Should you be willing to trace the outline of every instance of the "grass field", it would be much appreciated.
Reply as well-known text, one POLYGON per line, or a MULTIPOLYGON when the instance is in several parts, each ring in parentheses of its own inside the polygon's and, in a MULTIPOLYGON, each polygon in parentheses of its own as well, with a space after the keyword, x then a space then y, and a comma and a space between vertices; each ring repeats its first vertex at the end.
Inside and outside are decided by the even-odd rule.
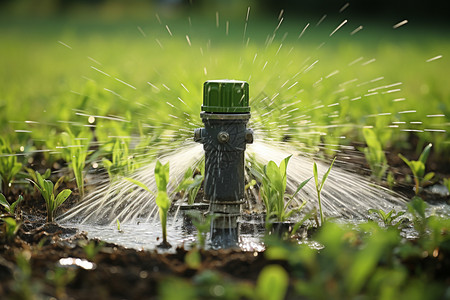
POLYGON ((395 29, 384 24, 349 21, 339 30, 331 34, 343 20, 326 20, 317 27, 314 19, 286 19, 279 27, 276 16, 272 19, 254 19, 235 21, 220 19, 188 16, 177 19, 154 18, 144 22, 129 21, 111 22, 61 18, 28 20, 6 19, 0 23, 0 32, 2 37, 0 78, 1 102, 0 122, 2 135, 8 138, 16 151, 23 144, 32 144, 38 148, 46 148, 44 140, 48 140, 49 134, 65 130, 67 126, 86 125, 89 116, 97 116, 97 129, 99 137, 128 136, 145 133, 160 137, 165 134, 177 138, 190 137, 191 129, 201 123, 199 116, 202 94, 202 85, 205 80, 227 78, 247 80, 251 87, 252 125, 262 137, 279 139, 288 136, 309 146, 324 144, 345 144, 362 140, 361 130, 362 126, 374 126, 385 147, 406 148, 409 134, 417 135, 423 143, 432 141, 438 154, 448 153, 450 146, 448 139, 450 88, 445 79, 450 65, 445 53, 449 53, 450 40, 443 31, 411 24, 395 29), (300 39, 298 37, 307 23, 311 23, 300 39), (351 34, 361 24, 365 27, 357 33, 351 34))

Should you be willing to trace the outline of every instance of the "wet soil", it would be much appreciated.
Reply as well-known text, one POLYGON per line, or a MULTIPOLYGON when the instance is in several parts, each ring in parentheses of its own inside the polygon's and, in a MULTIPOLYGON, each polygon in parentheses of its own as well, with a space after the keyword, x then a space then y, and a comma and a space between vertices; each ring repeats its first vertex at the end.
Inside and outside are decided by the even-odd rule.
MULTIPOLYGON (((290 273, 289 265, 284 261, 269 260, 263 253, 249 252, 238 250, 186 250, 180 247, 173 253, 134 250, 96 240, 89 240, 84 233, 72 228, 64 228, 56 224, 46 224, 46 212, 44 202, 36 192, 30 191, 29 187, 19 187, 10 191, 8 199, 16 199, 19 194, 23 194, 25 199, 19 206, 19 215, 17 219, 21 224, 16 236, 12 240, 4 237, 0 240, 0 299, 157 299, 166 282, 179 278, 198 283, 200 277, 209 274, 210 278, 204 280, 213 282, 217 276, 223 281, 241 285, 255 286, 260 271, 269 264, 277 264, 282 266, 290 273), (191 259, 192 255, 197 258, 194 264, 191 259), (64 258, 73 258, 73 260, 64 260, 64 258)), ((414 194, 412 182, 406 180, 409 171, 394 151, 388 153, 388 160, 397 182, 396 190, 411 198, 414 194)), ((449 165, 432 159, 430 163, 430 170, 436 171, 438 178, 450 178, 449 165)), ((363 158, 352 155, 352 160, 348 167, 350 171, 366 175, 368 167, 363 158)), ((407 266, 413 267, 419 263, 433 266, 431 271, 446 278, 445 266, 435 266, 435 261, 422 261, 406 262, 407 266)), ((449 196, 428 195, 424 193, 422 197, 429 201, 449 203, 449 196)), ((68 209, 76 200, 78 195, 74 194, 62 209, 68 209)), ((73 182, 66 182, 64 187, 76 190, 73 182)), ((346 153, 339 153, 341 161, 345 162, 346 153)), ((409 157, 416 160, 416 154, 410 153, 409 157)), ((340 164, 345 167, 345 163, 340 164)))

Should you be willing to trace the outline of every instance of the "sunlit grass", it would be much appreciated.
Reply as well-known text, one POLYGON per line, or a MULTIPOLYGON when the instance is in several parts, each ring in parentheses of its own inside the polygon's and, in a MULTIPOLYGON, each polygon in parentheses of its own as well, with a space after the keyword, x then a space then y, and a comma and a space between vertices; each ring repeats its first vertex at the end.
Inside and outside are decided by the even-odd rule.
POLYGON ((0 72, 2 99, 0 118, 3 134, 9 136, 16 148, 29 143, 44 149, 49 132, 62 132, 68 127, 89 125, 88 118, 94 116, 99 143, 105 143, 113 137, 152 135, 152 143, 191 138, 192 128, 201 124, 199 116, 203 81, 226 78, 249 81, 251 94, 252 124, 258 136, 280 140, 287 137, 311 147, 323 142, 332 153, 336 145, 363 140, 361 127, 374 126, 379 138, 384 135, 383 146, 406 147, 409 133, 417 134, 423 142, 433 142, 438 153, 449 149, 448 136, 450 86, 446 82, 445 70, 449 70, 449 62, 443 53, 448 53, 450 41, 437 33, 424 35, 417 30, 417 37, 406 29, 376 28, 374 24, 351 36, 358 23, 349 22, 333 34, 340 21, 331 20, 317 27, 309 26, 302 37, 297 39, 308 20, 287 20, 277 28, 278 20, 250 20, 245 31, 244 21, 222 21, 217 28, 215 20, 197 18, 170 20, 159 17, 142 24, 127 22, 108 24, 55 20, 36 25, 24 22, 1 27, 3 45, 0 50, 2 58, 0 72))

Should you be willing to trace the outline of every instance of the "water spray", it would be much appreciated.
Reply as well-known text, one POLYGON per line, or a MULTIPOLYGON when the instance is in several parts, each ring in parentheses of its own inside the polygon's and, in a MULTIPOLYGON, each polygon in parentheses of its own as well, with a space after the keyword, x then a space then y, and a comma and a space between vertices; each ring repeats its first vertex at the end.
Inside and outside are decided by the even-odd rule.
POLYGON ((211 240, 213 247, 232 247, 238 244, 238 227, 237 220, 240 215, 241 205, 244 201, 244 189, 245 185, 244 172, 244 160, 246 145, 253 143, 253 131, 246 126, 250 118, 249 95, 249 85, 246 81, 224 80, 213 80, 204 82, 203 101, 201 117, 205 127, 194 130, 194 140, 203 144, 205 156, 204 200, 209 203, 209 213, 214 216, 211 226, 211 240))

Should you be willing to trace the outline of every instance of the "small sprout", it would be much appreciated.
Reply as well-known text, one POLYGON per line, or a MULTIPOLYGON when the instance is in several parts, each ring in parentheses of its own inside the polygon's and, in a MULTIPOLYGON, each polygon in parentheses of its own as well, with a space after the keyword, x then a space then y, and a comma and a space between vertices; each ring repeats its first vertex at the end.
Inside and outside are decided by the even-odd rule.
POLYGON ((83 171, 85 166, 85 162, 88 154, 88 149, 90 141, 92 137, 91 133, 88 131, 82 131, 77 135, 73 134, 69 129, 67 132, 63 132, 61 135, 62 152, 65 160, 69 163, 69 167, 73 170, 76 181, 77 186, 81 197, 85 196, 84 195, 84 178, 83 171))
POLYGON ((125 177, 124 179, 142 188, 154 196, 155 196, 156 205, 158 206, 159 210, 159 215, 162 228, 163 241, 158 247, 167 249, 172 247, 167 240, 167 216, 171 203, 170 199, 167 192, 167 186, 169 178, 169 163, 162 165, 160 161, 157 161, 155 167, 154 171, 156 184, 158 189, 157 193, 152 192, 145 184, 137 180, 131 178, 125 177))
POLYGON ((315 184, 318 197, 318 202, 320 218, 320 224, 323 225, 324 221, 324 219, 321 202, 321 192, 327 178, 336 159, 335 157, 327 171, 323 176, 321 181, 319 183, 318 176, 318 170, 317 165, 314 161, 313 173, 314 173, 315 184))
POLYGON ((138 165, 133 158, 134 157, 129 155, 129 149, 127 143, 123 140, 117 139, 114 143, 112 150, 112 156, 111 160, 104 158, 102 160, 103 165, 107 171, 110 178, 113 182, 119 175, 125 174, 133 171, 138 168, 138 165))
POLYGON ((196 210, 190 210, 192 211, 187 211, 186 214, 191 218, 192 222, 192 224, 196 227, 197 231, 197 239, 199 247, 205 247, 206 235, 210 228, 211 222, 214 218, 215 216, 211 214, 206 215, 205 217, 200 211, 196 210))
POLYGON ((171 246, 167 241, 167 216, 171 203, 170 199, 167 192, 167 186, 169 178, 169 163, 162 165, 159 160, 156 163, 154 174, 155 172, 155 178, 158 191, 156 197, 156 203, 159 209, 159 213, 162 229, 163 239, 162 243, 158 246, 161 248, 170 248, 171 246))
POLYGON ((121 229, 121 224, 118 218, 116 221, 117 225, 117 229, 119 233, 123 233, 123 231, 121 229))
POLYGON ((431 150, 433 144, 429 143, 424 149, 420 156, 418 161, 410 161, 400 153, 399 156, 408 166, 411 170, 413 174, 415 185, 415 194, 418 195, 421 187, 422 187, 429 181, 434 177, 434 172, 430 172, 425 175, 425 165, 431 150))
POLYGON ((0 220, 3 221, 4 225, 4 229, 2 231, 4 232, 6 240, 10 242, 13 241, 17 233, 20 228, 21 223, 16 221, 16 219, 8 216, 9 217, 1 217, 0 220))
POLYGON ((391 171, 389 171, 387 175, 387 179, 386 177, 387 183, 388 185, 391 190, 393 189, 396 183, 395 181, 395 177, 393 172, 391 171))
POLYGON ((23 201, 23 196, 21 195, 20 194, 18 198, 14 203, 10 204, 8 202, 3 194, 0 194, 0 206, 1 204, 9 215, 15 216, 15 211, 17 207, 18 204, 23 201))
POLYGON ((403 211, 397 212, 393 209, 386 213, 381 209, 370 209, 369 212, 370 213, 377 215, 379 219, 383 222, 385 226, 391 226, 396 227, 400 225, 406 218, 398 218, 405 214, 405 212, 403 211), (393 221, 397 219, 396 223, 393 221))
POLYGON ((364 154, 367 161, 372 172, 372 174, 377 180, 381 180, 384 176, 388 168, 387 160, 384 152, 382 148, 382 145, 377 136, 373 130, 369 128, 363 128, 363 133, 365 141, 368 147, 363 149, 364 154))
POLYGON ((408 206, 408 211, 412 214, 413 218, 413 224, 416 230, 419 232, 420 236, 424 236, 424 235, 426 231, 428 220, 426 216, 427 203, 424 200, 417 196, 414 196, 407 206, 408 206))
POLYGON ((23 164, 17 162, 17 156, 13 154, 8 142, 4 140, 4 139, 0 137, 0 178, 2 183, 2 192, 6 195, 8 195, 8 191, 11 184, 14 178, 21 169, 23 164), (6 154, 2 156, 1 154, 6 154))
POLYGON ((302 182, 293 195, 286 194, 287 174, 287 166, 291 155, 282 160, 278 167, 274 161, 269 161, 269 163, 263 167, 263 174, 254 174, 261 178, 262 184, 260 191, 266 210, 266 217, 267 221, 275 219, 278 222, 283 222, 287 220, 295 213, 301 211, 306 204, 305 200, 299 207, 290 210, 290 205, 294 198, 298 193, 309 181, 312 177, 302 182), (288 201, 285 201, 285 196, 288 196, 288 201))
POLYGON ((202 161, 199 167, 193 170, 190 168, 186 171, 182 180, 175 190, 175 192, 184 192, 184 198, 187 195, 188 204, 191 205, 194 203, 203 182, 204 178, 204 161, 202 161))
POLYGON ((47 222, 52 223, 54 220, 54 214, 57 208, 61 206, 67 198, 71 195, 72 191, 69 189, 65 189, 55 196, 56 192, 64 177, 60 178, 55 185, 49 180, 43 179, 39 172, 35 172, 35 177, 36 175, 37 182, 30 180, 36 187, 40 192, 44 199, 46 203, 47 211, 47 222))

